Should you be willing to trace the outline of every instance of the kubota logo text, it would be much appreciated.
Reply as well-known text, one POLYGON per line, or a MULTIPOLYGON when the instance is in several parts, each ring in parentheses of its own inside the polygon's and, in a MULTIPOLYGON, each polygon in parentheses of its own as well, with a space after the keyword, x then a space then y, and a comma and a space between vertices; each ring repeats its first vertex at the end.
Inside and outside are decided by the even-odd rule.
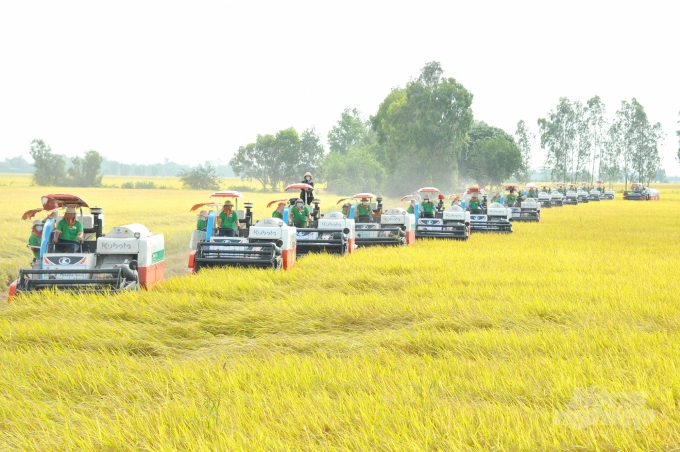
POLYGON ((277 231, 275 230, 255 229, 252 230, 253 235, 258 236, 267 236, 271 237, 277 235, 277 231))
POLYGON ((132 248, 131 244, 122 242, 104 242, 102 245, 103 248, 107 250, 131 250, 132 248))

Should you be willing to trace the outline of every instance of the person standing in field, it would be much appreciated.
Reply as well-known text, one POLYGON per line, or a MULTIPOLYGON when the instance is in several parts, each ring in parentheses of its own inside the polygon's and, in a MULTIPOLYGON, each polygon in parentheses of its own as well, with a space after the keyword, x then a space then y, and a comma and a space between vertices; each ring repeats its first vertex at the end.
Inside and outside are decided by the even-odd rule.
POLYGON ((285 202, 279 202, 277 208, 272 214, 272 218, 277 218, 283 220, 283 214, 285 206, 285 202))
POLYGON ((435 216, 435 210, 436 208, 434 204, 428 199, 430 198, 426 196, 423 202, 421 207, 423 212, 423 218, 434 218, 435 216))
POLYGON ((64 252, 76 253, 78 250, 78 246, 83 240, 83 228, 82 223, 76 220, 76 211, 74 207, 67 207, 66 212, 63 219, 59 221, 55 229, 53 241, 57 246, 58 249, 64 250, 64 252))
POLYGON ((368 198, 361 198, 361 203, 357 207, 356 212, 357 210, 358 222, 361 223, 371 223, 371 208, 368 203, 368 198))
POLYGON ((306 205, 310 205, 314 199, 313 191, 314 189, 314 183, 312 179, 312 174, 308 171, 304 176, 302 183, 308 184, 313 188, 304 190, 306 189, 301 190, 300 197, 306 205))
POLYGON ((237 236, 237 229, 240 228, 240 224, 238 220, 238 216, 236 212, 232 210, 232 201, 226 201, 223 206, 223 210, 219 215, 217 220, 219 231, 219 236, 233 237, 237 236))
POLYGON ((295 206, 291 210, 293 217, 293 223, 296 228, 307 228, 308 221, 312 221, 311 215, 309 214, 309 210, 300 197, 296 202, 295 206))
POLYGON ((205 231, 207 227, 207 222, 208 212, 205 210, 201 210, 197 217, 197 222, 196 229, 200 231, 205 231))
POLYGON ((43 222, 39 220, 34 220, 32 228, 32 232, 29 238, 28 242, 28 246, 33 252, 34 257, 33 262, 37 261, 40 257, 40 250, 42 239, 43 222))

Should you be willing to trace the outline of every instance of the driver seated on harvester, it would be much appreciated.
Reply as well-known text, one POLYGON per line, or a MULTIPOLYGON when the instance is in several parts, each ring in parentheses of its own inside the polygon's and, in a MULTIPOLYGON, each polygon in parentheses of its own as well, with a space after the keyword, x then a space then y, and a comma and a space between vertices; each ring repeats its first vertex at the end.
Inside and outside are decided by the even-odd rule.
POLYGON ((218 231, 218 236, 233 237, 237 237, 237 229, 240 228, 240 224, 238 220, 238 214, 232 210, 232 201, 226 201, 223 206, 223 210, 219 215, 217 219, 218 231))
POLYGON ((428 199, 430 198, 426 196, 421 206, 421 209, 423 213, 423 218, 434 218, 436 209, 435 205, 428 199))
POLYGON ((53 241, 56 245, 55 250, 59 252, 75 253, 78 252, 79 247, 83 240, 83 228, 82 223, 76 220, 76 211, 74 207, 67 207, 65 215, 58 223, 55 229, 53 241))
POLYGON ((500 203, 501 201, 501 196, 499 192, 496 192, 492 198, 491 201, 492 205, 494 203, 500 203))
POLYGON ((306 228, 309 220, 311 223, 312 219, 307 206, 306 206, 301 198, 298 198, 295 204, 291 209, 293 220, 294 226, 297 228, 306 228))
POLYGON ((506 206, 509 207, 514 207, 516 202, 517 202, 517 196, 514 189, 510 189, 510 191, 507 197, 506 198, 506 206))
POLYGON ((478 195, 477 193, 473 193, 471 197, 471 199, 468 206, 468 210, 472 213, 481 213, 482 211, 483 205, 481 201, 479 200, 478 195))
POLYGON ((372 210, 368 202, 368 198, 361 198, 361 203, 358 205, 356 210, 358 219, 358 223, 370 223, 372 216, 372 210))
POLYGON ((347 218, 349 218, 350 215, 351 205, 350 203, 344 203, 342 207, 342 214, 347 218))

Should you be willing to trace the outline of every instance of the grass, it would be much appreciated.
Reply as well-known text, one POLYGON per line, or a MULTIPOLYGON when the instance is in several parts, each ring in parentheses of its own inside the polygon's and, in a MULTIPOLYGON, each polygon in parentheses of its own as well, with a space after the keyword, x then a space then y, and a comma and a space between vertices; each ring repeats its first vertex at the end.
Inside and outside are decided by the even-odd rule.
MULTIPOLYGON (((680 193, 675 185, 662 190, 662 202, 605 202, 544 210, 541 224, 517 224, 513 235, 473 235, 468 242, 422 241, 404 249, 360 249, 352 256, 309 255, 288 272, 218 269, 172 278, 156 290, 104 297, 50 293, 21 297, 0 312, 0 450, 624 450, 628 451, 675 450, 680 442, 680 347, 678 293, 680 193)), ((138 215, 162 233, 183 259, 194 217, 187 210, 203 193, 149 190, 149 201, 139 199, 144 191, 95 189, 82 197, 104 206, 109 227, 138 215)), ((22 211, 38 198, 40 190, 31 188, 11 208, 22 211)), ((260 209, 268 195, 249 195, 260 209)), ((18 224, 15 212, 4 216, 18 224)))

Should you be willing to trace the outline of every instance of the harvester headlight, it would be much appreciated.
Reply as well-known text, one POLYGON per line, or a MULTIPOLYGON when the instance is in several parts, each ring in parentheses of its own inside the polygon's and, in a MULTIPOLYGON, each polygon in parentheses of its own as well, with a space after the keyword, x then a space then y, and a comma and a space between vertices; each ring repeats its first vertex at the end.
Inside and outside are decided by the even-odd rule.
POLYGON ((277 240, 276 239, 275 244, 278 247, 282 247, 283 245, 283 241, 281 240, 277 240))
POLYGON ((138 239, 142 236, 140 234, 139 232, 135 232, 134 235, 135 238, 138 239))

